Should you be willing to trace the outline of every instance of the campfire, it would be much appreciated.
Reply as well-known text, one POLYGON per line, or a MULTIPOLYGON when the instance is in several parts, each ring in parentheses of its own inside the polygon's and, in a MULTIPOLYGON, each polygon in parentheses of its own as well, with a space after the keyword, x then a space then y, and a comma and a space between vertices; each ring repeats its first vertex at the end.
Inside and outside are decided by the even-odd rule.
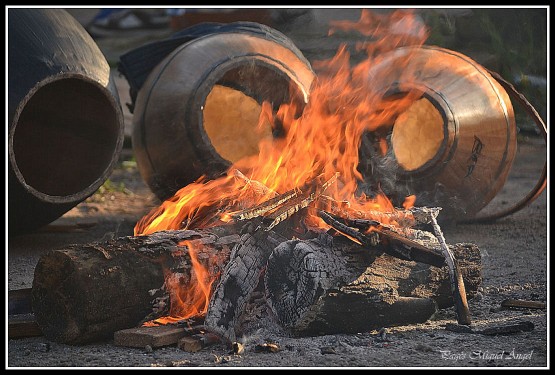
MULTIPOLYGON (((474 295, 481 282, 479 249, 473 244, 447 245, 437 220, 443 208, 419 206, 419 194, 391 197, 381 190, 381 180, 370 181, 361 170, 361 144, 370 133, 375 154, 384 156, 394 152, 407 171, 418 169, 439 152, 443 139, 441 116, 420 88, 404 88, 401 92, 384 95, 383 81, 367 75, 371 67, 381 64, 385 52, 411 46, 391 71, 403 69, 426 40, 426 30, 411 13, 402 10, 380 16, 363 10, 360 22, 333 22, 331 32, 357 30, 370 40, 358 46, 369 58, 353 66, 348 50, 342 47, 332 59, 313 64, 318 73, 306 104, 296 102, 284 103, 275 111, 271 102, 249 105, 259 115, 255 130, 261 139, 254 151, 244 153, 223 144, 234 163, 220 178, 202 177, 177 192, 135 224, 135 236, 78 249, 70 249, 38 264, 34 285, 35 304, 45 310, 36 317, 44 326, 43 331, 58 341, 82 343, 130 322, 123 317, 131 312, 134 323, 149 326, 173 324, 201 327, 229 343, 240 341, 244 325, 253 306, 268 306, 269 315, 292 333, 302 335, 370 330, 386 326, 427 321, 438 309, 455 305, 458 323, 469 325, 471 317, 466 298, 474 295), (126 313, 114 314, 98 304, 87 323, 72 316, 79 307, 62 307, 51 301, 53 285, 59 283, 63 273, 72 275, 86 269, 91 280, 106 286, 103 297, 92 294, 110 306, 118 298, 126 313), (420 124, 423 130, 414 141, 422 145, 421 152, 411 144, 410 134, 420 124), (112 293, 110 282, 125 288, 112 293), (393 123, 396 129, 391 139, 387 137, 393 123), (64 271, 54 270, 58 263, 64 263, 64 271), (99 257, 94 268, 89 260, 99 257)), ((206 124, 214 119, 215 107, 204 107, 206 124)), ((419 71, 403 71, 403 80, 408 83, 419 71)), ((214 86, 214 97, 227 95, 228 89, 214 86)))
MULTIPOLYGON (((284 135, 281 139, 261 138, 257 155, 241 158, 230 168, 225 176, 214 180, 200 180, 185 187, 137 223, 135 235, 146 235, 163 230, 187 230, 244 223, 253 238, 266 237, 272 229, 286 240, 311 238, 330 229, 364 247, 375 247, 384 242, 383 250, 402 259, 420 261, 439 266, 444 265, 444 254, 426 246, 420 238, 433 239, 433 235, 412 228, 418 223, 414 216, 429 217, 419 219, 426 224, 436 220, 434 210, 411 210, 417 198, 408 195, 399 210, 382 191, 362 188, 363 176, 358 169, 361 140, 365 132, 379 132, 380 126, 393 123, 413 108, 428 104, 419 91, 411 91, 395 100, 384 98, 382 88, 367 79, 367 72, 372 65, 378 64, 382 53, 407 45, 418 46, 425 42, 426 32, 411 15, 404 12, 396 12, 389 16, 378 16, 364 11, 360 23, 336 22, 331 31, 355 29, 365 35, 372 36, 373 41, 361 46, 367 51, 368 59, 351 68, 348 50, 341 48, 332 60, 318 63, 316 68, 320 73, 312 89, 308 105, 301 111, 290 103, 282 105, 274 115, 270 103, 262 103, 258 128, 260 132, 282 126, 284 135), (411 32, 391 33, 391 27, 407 27, 411 32)), ((166 287, 171 292, 177 288, 180 298, 172 298, 168 316, 154 320, 158 323, 183 319, 207 313, 211 283, 222 276, 194 261, 192 269, 197 278, 186 285, 176 284, 173 277, 167 278, 166 287)), ((437 132, 430 132, 432 140, 424 144, 436 149, 439 141, 433 138, 437 132)), ((379 143, 383 154, 387 153, 388 145, 383 137, 379 143)), ((424 122, 421 126, 437 126, 436 118, 424 122)), ((400 158, 418 163, 418 154, 400 158)), ((460 283, 462 303, 466 303, 464 284, 460 283)), ((198 249, 184 245, 191 253, 192 262, 198 249)), ((424 146, 423 157, 435 152, 424 146)), ((259 262, 264 266, 269 250, 259 262)), ((259 280, 252 280, 251 289, 257 286, 259 280)), ((462 319, 469 324, 468 315, 462 319)), ((261 269, 249 270, 258 274, 261 269)), ((407 144, 406 150, 415 150, 407 144)))

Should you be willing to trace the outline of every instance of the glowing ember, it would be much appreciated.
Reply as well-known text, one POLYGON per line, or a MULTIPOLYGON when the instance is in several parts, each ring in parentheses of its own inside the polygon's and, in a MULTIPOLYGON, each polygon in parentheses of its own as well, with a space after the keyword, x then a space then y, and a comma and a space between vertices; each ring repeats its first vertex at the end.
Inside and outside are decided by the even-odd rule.
MULTIPOLYGON (((183 188, 136 224, 135 235, 145 235, 161 230, 206 227, 222 224, 230 219, 230 214, 262 202, 273 196, 269 194, 253 194, 251 187, 242 179, 237 178, 233 171, 240 170, 250 179, 260 182, 272 192, 283 193, 316 179, 327 181, 339 171, 339 180, 325 192, 336 201, 348 201, 352 212, 392 212, 396 210, 387 197, 379 193, 371 197, 359 190, 363 177, 358 169, 360 143, 364 132, 373 131, 394 122, 395 118, 420 97, 420 93, 410 91, 399 97, 385 97, 386 87, 382 87, 379 77, 368 77, 369 68, 380 61, 380 54, 398 47, 423 44, 427 35, 425 28, 412 13, 404 10, 387 14, 375 15, 364 9, 359 23, 343 21, 332 23, 332 30, 357 30, 369 37, 369 41, 358 46, 367 52, 368 59, 351 67, 350 56, 345 47, 341 47, 332 59, 312 64, 319 75, 311 90, 309 102, 302 112, 292 104, 284 104, 273 114, 269 105, 263 105, 259 123, 282 123, 286 137, 273 139, 263 138, 260 143, 258 156, 244 158, 236 162, 224 177, 209 181, 203 178, 183 188)), ((177 295, 172 300, 172 317, 184 318, 205 312, 213 278, 195 261, 194 278, 187 289, 172 290, 173 277, 169 275, 165 285, 177 295)), ((330 228, 310 210, 305 220, 307 225, 330 228)), ((414 204, 414 196, 405 202, 406 209, 414 204)), ((196 252, 188 245, 192 262, 196 252)), ((388 145, 382 142, 383 154, 388 145)), ((185 283, 175 282, 182 289, 185 283)))

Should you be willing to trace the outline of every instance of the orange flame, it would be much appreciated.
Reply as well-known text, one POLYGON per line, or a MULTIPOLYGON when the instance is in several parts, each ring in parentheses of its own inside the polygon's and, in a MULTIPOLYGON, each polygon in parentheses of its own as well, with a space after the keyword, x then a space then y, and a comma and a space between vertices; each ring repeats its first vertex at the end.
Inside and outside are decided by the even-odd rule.
POLYGON ((204 315, 207 311, 211 294, 211 289, 213 282, 217 279, 218 274, 210 274, 211 265, 218 261, 215 259, 208 259, 209 266, 201 264, 198 257, 199 250, 198 245, 193 246, 192 241, 182 241, 177 245, 187 248, 191 263, 191 271, 189 275, 167 271, 165 273, 165 288, 170 294, 170 316, 159 318, 144 324, 146 326, 172 323, 191 318, 204 315))
MULTIPOLYGON (((402 46, 423 44, 427 36, 426 28, 411 11, 401 10, 386 14, 375 14, 363 9, 359 22, 340 21, 332 23, 331 32, 355 30, 370 38, 367 42, 357 45, 360 50, 366 51, 368 59, 351 67, 350 55, 345 46, 340 47, 333 59, 312 63, 318 75, 311 89, 309 102, 302 111, 293 104, 283 104, 274 115, 270 105, 263 104, 260 121, 280 122, 284 126, 285 137, 261 140, 259 147, 259 155, 242 159, 231 167, 226 176, 213 180, 203 178, 183 188, 139 221, 135 228, 135 235, 145 235, 161 230, 216 226, 231 219, 230 213, 259 203, 270 198, 269 194, 254 194, 245 179, 237 179, 233 172, 236 168, 243 172, 248 178, 262 183, 272 192, 284 193, 318 177, 327 180, 339 172, 340 180, 327 190, 326 194, 338 201, 349 201, 351 210, 393 212, 395 208, 388 198, 382 194, 372 197, 360 192, 359 186, 364 177, 358 169, 360 144, 364 132, 376 130, 393 123, 394 119, 419 97, 420 93, 408 93, 402 97, 384 97, 389 87, 383 87, 380 77, 368 77, 369 68, 380 61, 383 52, 402 46)), ((209 288, 200 286, 200 290, 180 290, 178 294, 184 306, 200 295, 205 302, 209 288)), ((206 308, 191 310, 172 305, 172 313, 181 317, 201 313, 206 308)), ((307 224, 323 226, 323 221, 309 213, 307 224)), ((380 142, 382 154, 387 151, 387 145, 384 139, 380 142)), ((195 269, 198 279, 206 276, 199 270, 195 269)), ((176 283, 182 288, 183 283, 176 283)))

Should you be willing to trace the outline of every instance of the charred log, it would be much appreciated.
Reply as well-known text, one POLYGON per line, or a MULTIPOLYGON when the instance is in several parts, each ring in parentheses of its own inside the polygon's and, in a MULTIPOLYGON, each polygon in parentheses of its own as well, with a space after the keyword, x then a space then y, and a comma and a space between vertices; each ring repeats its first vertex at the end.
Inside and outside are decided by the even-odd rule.
POLYGON ((240 241, 235 245, 229 260, 211 299, 208 311, 205 320, 205 326, 211 331, 220 335, 231 343, 235 341, 240 330, 240 319, 246 305, 259 282, 262 271, 271 253, 278 244, 286 239, 272 231, 266 231, 259 226, 255 231, 243 234, 240 241))
MULTIPOLYGON (((53 341, 72 344, 86 343, 110 337, 115 331, 136 326, 146 316, 152 312, 152 303, 153 297, 150 292, 162 288, 165 280, 164 269, 192 267, 187 248, 180 245, 183 240, 203 245, 197 246, 198 258, 201 263, 207 259, 219 259, 223 268, 231 251, 231 246, 240 239, 238 235, 227 236, 225 228, 213 228, 201 231, 170 231, 158 232, 148 236, 123 237, 104 243, 96 243, 85 245, 74 245, 47 253, 38 262, 34 274, 32 304, 37 322, 45 337, 53 341)), ((218 269, 210 271, 216 273, 218 269)))
MULTIPOLYGON (((384 253, 377 248, 363 248, 343 239, 321 236, 317 239, 305 241, 295 240, 284 242, 277 247, 269 258, 265 276, 265 285, 269 306, 281 324, 297 335, 308 335, 361 332, 386 326, 416 323, 425 321, 431 317, 438 307, 443 308, 453 305, 447 266, 441 268, 396 258, 384 253)), ((466 287, 467 297, 472 298, 481 282, 481 261, 478 247, 470 244, 456 244, 451 248, 458 261, 466 287)))

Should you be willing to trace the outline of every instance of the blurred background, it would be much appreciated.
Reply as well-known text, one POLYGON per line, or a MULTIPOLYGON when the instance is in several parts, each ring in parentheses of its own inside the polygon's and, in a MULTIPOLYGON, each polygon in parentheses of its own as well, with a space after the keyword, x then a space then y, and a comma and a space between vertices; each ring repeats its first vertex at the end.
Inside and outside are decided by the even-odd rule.
MULTIPOLYGON (((151 41, 164 39, 185 28, 203 22, 218 22, 251 21, 261 23, 277 29, 292 39, 310 62, 332 57, 341 43, 346 41, 354 62, 363 57, 358 55, 354 45, 364 37, 356 32, 339 32, 328 36, 330 20, 348 20, 355 21, 360 18, 361 9, 351 8, 188 8, 70 8, 66 9, 85 27, 94 38, 111 65, 115 67, 120 56, 126 52, 151 41)), ((441 46, 465 54, 512 83, 534 106, 546 122, 547 118, 547 25, 548 7, 512 8, 418 8, 414 10, 429 29, 429 37, 426 44, 441 46)), ((515 105, 517 121, 520 131, 535 133, 535 124, 515 105)), ((395 9, 371 8, 375 12, 388 12, 395 9)))

